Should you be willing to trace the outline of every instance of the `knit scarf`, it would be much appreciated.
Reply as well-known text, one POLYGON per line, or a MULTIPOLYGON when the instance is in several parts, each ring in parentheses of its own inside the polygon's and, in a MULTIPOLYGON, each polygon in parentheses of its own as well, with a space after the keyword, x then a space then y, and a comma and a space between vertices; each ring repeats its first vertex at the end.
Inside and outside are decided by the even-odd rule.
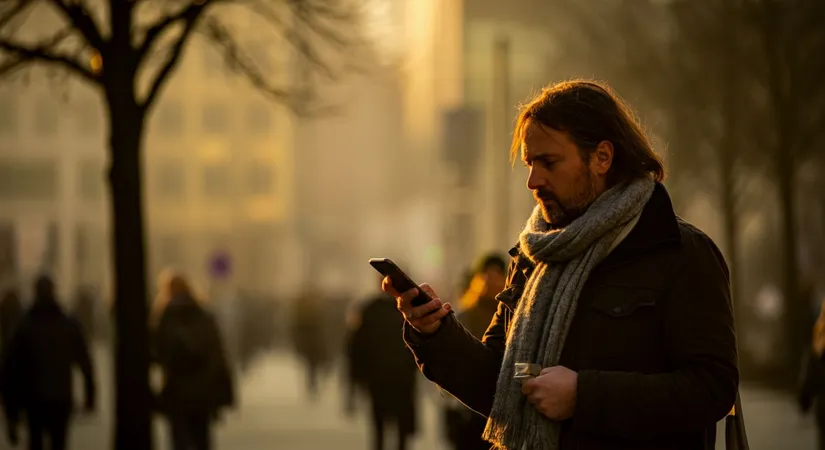
POLYGON ((549 419, 527 402, 519 384, 514 378, 514 364, 518 362, 536 363, 545 368, 558 365, 567 334, 574 316, 580 292, 593 268, 605 258, 626 225, 639 215, 653 193, 655 184, 651 179, 643 178, 617 185, 600 195, 584 213, 563 229, 554 229, 544 220, 539 205, 535 208, 519 238, 520 248, 534 269, 526 284, 507 337, 505 353, 499 375, 493 407, 483 437, 498 449, 515 450, 558 450, 561 423, 549 419))

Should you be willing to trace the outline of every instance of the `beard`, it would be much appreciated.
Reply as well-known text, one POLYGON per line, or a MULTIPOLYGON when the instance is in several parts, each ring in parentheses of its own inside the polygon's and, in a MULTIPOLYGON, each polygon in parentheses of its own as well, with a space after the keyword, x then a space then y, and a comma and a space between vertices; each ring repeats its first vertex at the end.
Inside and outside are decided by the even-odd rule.
POLYGON ((583 167, 579 177, 577 177, 572 195, 565 199, 558 198, 552 191, 545 189, 534 190, 533 195, 541 209, 544 220, 554 229, 560 229, 566 227, 573 221, 585 213, 598 196, 598 191, 595 178, 587 167, 583 167))

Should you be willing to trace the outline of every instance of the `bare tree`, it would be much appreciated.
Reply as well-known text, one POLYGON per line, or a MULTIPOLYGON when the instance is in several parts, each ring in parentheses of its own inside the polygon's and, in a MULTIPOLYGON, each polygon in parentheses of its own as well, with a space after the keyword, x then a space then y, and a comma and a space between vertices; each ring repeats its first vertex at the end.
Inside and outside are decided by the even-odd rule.
POLYGON ((187 44, 199 33, 220 51, 228 68, 244 77, 263 94, 290 107, 299 114, 308 114, 323 104, 313 94, 314 81, 335 81, 354 60, 349 59, 355 49, 366 49, 365 42, 359 38, 360 5, 352 1, 338 0, 0 0, 0 76, 7 76, 40 65, 62 70, 92 86, 102 95, 109 117, 110 181, 114 231, 116 350, 116 419, 114 447, 118 449, 151 449, 147 296, 141 185, 141 150, 147 116, 183 58, 187 44), (287 49, 273 41, 272 52, 282 54, 287 51, 296 58, 274 72, 281 75, 300 67, 299 76, 279 77, 290 81, 277 83, 271 73, 264 73, 251 51, 243 46, 236 28, 226 18, 227 8, 243 8, 269 25, 268 30, 256 30, 256 35, 267 31, 290 44, 287 49), (39 27, 35 16, 41 7, 58 14, 61 22, 46 38, 25 40, 26 32, 39 27))

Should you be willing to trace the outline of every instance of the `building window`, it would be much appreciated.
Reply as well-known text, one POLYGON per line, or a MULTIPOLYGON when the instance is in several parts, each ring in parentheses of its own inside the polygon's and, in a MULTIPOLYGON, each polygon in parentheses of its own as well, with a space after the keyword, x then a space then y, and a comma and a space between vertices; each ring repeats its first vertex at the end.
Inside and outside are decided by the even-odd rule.
POLYGON ((202 114, 202 127, 205 132, 217 134, 221 134, 227 132, 229 128, 229 112, 227 106, 216 102, 212 102, 205 105, 202 114))
POLYGON ((248 106, 246 120, 248 128, 254 135, 263 135, 267 134, 271 126, 270 110, 267 104, 256 102, 248 106))
POLYGON ((58 169, 55 161, 47 160, 31 160, 27 161, 0 161, 0 198, 12 200, 53 200, 57 198, 58 176, 58 169))
POLYGON ((102 198, 105 186, 105 179, 102 165, 100 162, 92 160, 86 160, 80 162, 79 173, 79 183, 80 197, 85 201, 89 201, 93 202, 98 201, 102 198))
POLYGON ((156 122, 158 131, 164 135, 168 136, 173 135, 178 135, 182 134, 184 124, 183 117, 183 110, 180 102, 176 100, 164 100, 157 111, 156 122))
POLYGON ((213 198, 225 198, 229 196, 231 192, 230 174, 227 166, 220 164, 205 166, 203 173, 203 190, 206 197, 213 198))
POLYGON ((185 197, 185 173, 183 161, 173 160, 168 160, 158 164, 156 168, 157 172, 156 181, 156 188, 158 196, 163 199, 172 200, 179 200, 185 197))
POLYGON ((53 136, 58 132, 59 120, 57 105, 50 101, 43 100, 38 102, 35 109, 35 132, 45 136, 53 136))
POLYGON ((274 189, 274 169, 271 165, 264 163, 259 162, 253 163, 249 166, 249 171, 246 178, 248 187, 248 191, 250 195, 268 195, 272 193, 274 189))
POLYGON ((185 240, 183 236, 175 233, 169 233, 161 236, 156 240, 157 251, 156 255, 158 263, 161 269, 170 266, 181 267, 185 265, 185 240))
POLYGON ((204 47, 202 54, 205 75, 209 78, 217 78, 224 74, 225 69, 222 55, 212 47, 204 47))
POLYGON ((78 131, 85 136, 93 136, 99 133, 100 125, 100 115, 99 106, 96 102, 89 100, 80 103, 74 114, 76 116, 78 131))
POLYGON ((0 135, 13 135, 17 133, 18 119, 18 112, 16 99, 14 99, 10 94, 0 95, 0 105, 4 105, 0 109, 0 135))
POLYGON ((107 262, 107 237, 103 229, 90 223, 79 223, 76 228, 75 243, 76 260, 75 258, 77 282, 81 285, 92 286, 101 286, 105 277, 107 262))

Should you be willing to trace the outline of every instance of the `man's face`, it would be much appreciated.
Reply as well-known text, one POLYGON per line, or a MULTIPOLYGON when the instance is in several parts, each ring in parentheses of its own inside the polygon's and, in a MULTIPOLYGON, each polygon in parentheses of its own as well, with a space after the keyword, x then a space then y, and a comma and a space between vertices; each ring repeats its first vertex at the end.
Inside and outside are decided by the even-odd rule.
POLYGON ((529 171, 527 186, 540 206, 545 220, 555 228, 563 228, 583 214, 605 189, 605 179, 612 160, 613 151, 611 143, 604 141, 593 151, 588 160, 584 161, 578 148, 567 133, 542 126, 534 122, 528 126, 522 146, 522 158, 529 171))

